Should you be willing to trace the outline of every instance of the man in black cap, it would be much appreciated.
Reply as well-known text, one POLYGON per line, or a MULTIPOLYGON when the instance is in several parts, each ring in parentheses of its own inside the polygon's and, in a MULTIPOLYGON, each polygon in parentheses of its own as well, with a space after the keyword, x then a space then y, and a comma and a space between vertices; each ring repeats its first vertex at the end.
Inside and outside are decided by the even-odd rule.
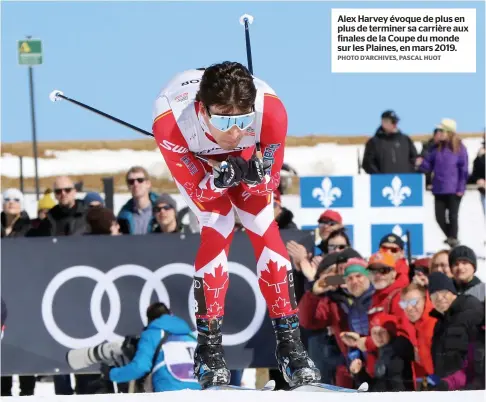
POLYGON ((381 114, 381 125, 376 131, 374 136, 367 141, 364 153, 362 167, 369 174, 376 174, 381 173, 386 174, 415 173, 415 161, 417 157, 417 151, 411 139, 406 135, 402 133, 398 127, 399 118, 393 110, 387 110, 381 114))
POLYGON ((483 303, 473 296, 463 294, 459 296, 452 280, 442 273, 434 272, 429 277, 429 284, 428 289, 431 301, 434 307, 430 314, 433 317, 437 318, 432 340, 432 356, 434 368, 434 375, 430 376, 429 382, 438 389, 443 390, 449 389, 446 377, 450 376, 463 368, 467 358, 469 345, 475 343, 480 335, 480 328, 484 323, 485 312, 483 303))
POLYGON ((484 302, 485 298, 485 285, 475 274, 477 267, 477 259, 476 255, 472 249, 464 245, 459 245, 452 249, 449 254, 449 265, 454 278, 455 287, 460 294, 468 294, 476 297, 479 301, 484 302))

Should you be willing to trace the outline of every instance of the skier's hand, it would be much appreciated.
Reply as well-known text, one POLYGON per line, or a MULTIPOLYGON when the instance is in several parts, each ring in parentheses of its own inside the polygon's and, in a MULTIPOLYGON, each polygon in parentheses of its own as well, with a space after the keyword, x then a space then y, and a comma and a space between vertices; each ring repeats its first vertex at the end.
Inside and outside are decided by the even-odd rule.
POLYGON ((254 154, 251 159, 247 162, 248 164, 248 171, 243 180, 246 184, 252 185, 256 185, 262 183, 264 179, 266 170, 270 168, 271 162, 267 160, 263 160, 259 158, 254 154))
POLYGON ((248 170, 247 162, 243 158, 239 157, 229 156, 227 160, 221 163, 217 169, 213 169, 214 185, 218 188, 228 188, 233 187, 239 185, 243 178, 247 174, 248 170))
POLYGON ((352 374, 358 374, 361 370, 363 366, 363 363, 361 359, 354 359, 351 363, 349 369, 352 374))

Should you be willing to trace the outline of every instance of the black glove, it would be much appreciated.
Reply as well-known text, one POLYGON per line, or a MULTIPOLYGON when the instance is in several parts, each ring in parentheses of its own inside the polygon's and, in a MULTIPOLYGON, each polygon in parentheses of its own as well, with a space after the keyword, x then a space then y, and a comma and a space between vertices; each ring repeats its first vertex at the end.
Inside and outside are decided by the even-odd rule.
POLYGON ((260 184, 264 179, 266 172, 271 166, 271 162, 268 160, 263 160, 259 158, 254 154, 251 159, 247 162, 248 164, 248 172, 244 178, 243 177, 243 181, 247 184, 254 185, 260 184))
POLYGON ((228 188, 233 187, 239 185, 243 178, 247 175, 248 169, 247 162, 243 158, 239 157, 229 156, 227 160, 221 164, 218 170, 214 169, 214 183, 217 188, 228 188))
POLYGON ((125 357, 130 361, 134 358, 140 336, 126 336, 121 347, 121 349, 125 357))

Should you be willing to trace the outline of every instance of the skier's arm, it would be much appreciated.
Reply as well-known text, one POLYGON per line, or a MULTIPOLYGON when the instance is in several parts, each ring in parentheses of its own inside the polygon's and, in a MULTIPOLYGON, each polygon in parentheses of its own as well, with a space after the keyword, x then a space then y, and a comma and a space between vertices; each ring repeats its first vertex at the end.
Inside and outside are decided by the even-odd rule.
POLYGON ((262 121, 260 140, 261 151, 263 155, 263 160, 271 163, 270 171, 262 183, 255 185, 242 184, 245 189, 249 193, 257 195, 265 195, 273 193, 277 189, 280 182, 280 173, 284 158, 285 143, 288 124, 287 117, 287 113, 283 104, 279 98, 271 94, 265 94, 264 101, 264 111, 262 121))
POLYGON ((180 186, 184 187, 191 199, 197 203, 210 201, 219 198, 228 190, 214 187, 214 177, 211 173, 207 172, 203 163, 199 160, 189 151, 187 143, 178 126, 169 104, 165 97, 159 97, 156 102, 154 116, 153 131, 157 144, 174 179, 180 186))

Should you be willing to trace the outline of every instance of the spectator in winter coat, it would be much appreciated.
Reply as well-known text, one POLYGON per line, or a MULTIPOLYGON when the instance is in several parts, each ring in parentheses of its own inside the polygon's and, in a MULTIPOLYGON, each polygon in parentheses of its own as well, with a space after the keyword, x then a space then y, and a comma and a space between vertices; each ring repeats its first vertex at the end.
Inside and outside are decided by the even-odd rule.
MULTIPOLYGON (((305 293, 299 304, 299 316, 302 327, 311 330, 319 330, 331 326, 333 334, 338 334, 344 331, 352 331, 364 336, 368 335, 368 317, 367 312, 370 306, 373 289, 369 280, 365 260, 351 259, 346 262, 343 279, 345 286, 330 285, 326 282, 327 278, 337 279, 336 270, 324 271, 314 283, 313 288, 305 293)), ((336 368, 336 385, 352 388, 353 384, 346 369, 347 363, 336 368)), ((343 356, 347 356, 349 349, 337 336, 336 341, 343 356)))
POLYGON ((83 201, 76 199, 76 190, 71 178, 64 176, 56 178, 54 185, 54 193, 57 200, 58 204, 49 210, 46 219, 42 220, 36 233, 39 236, 60 236, 82 234, 86 231, 86 208, 83 201))
POLYGON ((417 155, 417 151, 411 139, 400 131, 398 127, 399 118, 394 111, 389 110, 382 113, 382 124, 377 130, 374 136, 367 141, 365 147, 362 166, 366 173, 371 174, 389 174, 412 173, 415 171, 414 166, 417 155))
POLYGON ((162 194, 154 203, 154 211, 153 209, 154 219, 151 231, 153 233, 183 233, 185 232, 190 233, 190 229, 187 225, 183 225, 182 223, 177 221, 177 205, 175 200, 168 194, 162 194))
POLYGON ((3 201, 3 210, 1 213, 1 237, 25 237, 31 228, 30 218, 24 208, 24 197, 22 192, 14 188, 6 189, 2 195, 3 201))
POLYGON ((436 271, 429 276, 429 291, 431 300, 434 307, 430 314, 438 320, 434 328, 432 343, 432 356, 434 367, 434 374, 429 378, 429 382, 435 389, 446 390, 458 379, 452 375, 462 370, 467 364, 467 358, 470 345, 479 341, 480 329, 484 324, 485 311, 483 303, 473 296, 469 295, 458 295, 452 280, 443 274, 436 271))
POLYGON ((127 171, 126 178, 127 185, 132 195, 132 197, 121 209, 118 215, 118 220, 122 234, 145 234, 150 232, 153 222, 153 212, 154 204, 158 196, 154 193, 150 191, 151 185, 148 173, 143 167, 138 166, 134 166, 127 171))
MULTIPOLYGON (((404 345, 404 350, 408 350, 408 344, 410 343, 415 346, 417 343, 414 329, 403 310, 399 305, 401 289, 408 285, 408 278, 398 278, 395 268, 396 261, 390 253, 386 253, 378 252, 370 257, 368 268, 372 284, 375 289, 372 299, 371 307, 368 313, 371 319, 374 314, 381 312, 394 315, 398 318, 398 329, 397 336, 404 345)), ((362 337, 355 333, 341 333, 341 339, 350 347, 358 348, 363 352, 367 352, 367 371, 373 377, 374 363, 376 356, 376 347, 370 336, 362 337)), ((412 353, 410 360, 414 358, 412 353)))
POLYGON ((468 176, 468 156, 466 148, 462 143, 456 132, 456 121, 449 119, 443 119, 439 127, 441 135, 439 144, 428 153, 425 158, 417 158, 417 165, 422 172, 433 172, 432 186, 432 190, 435 200, 435 213, 437 222, 446 237, 445 242, 452 247, 458 244, 458 221, 459 207, 466 188, 468 176), (448 211, 448 223, 446 220, 446 214, 448 211))
POLYGON ((280 230, 285 229, 297 229, 297 225, 293 221, 294 216, 292 212, 286 208, 282 206, 280 193, 276 190, 274 193, 274 216, 278 226, 280 230))
POLYGON ((356 359, 351 362, 350 367, 351 372, 359 383, 366 382, 369 384, 369 391, 374 392, 388 392, 411 391, 414 389, 413 384, 413 378, 411 360, 410 356, 413 355, 413 349, 410 343, 404 345, 398 334, 398 319, 394 315, 382 313, 378 313, 371 319, 370 326, 371 339, 377 351, 377 357, 374 365, 373 376, 368 373, 361 359, 356 359))
POLYGON ((485 285, 475 274, 477 267, 477 260, 476 255, 473 250, 466 246, 460 245, 452 249, 449 254, 449 263, 453 276, 454 284, 458 294, 468 294, 476 297, 479 301, 484 302, 485 298, 485 285))
POLYGON ((473 169, 472 173, 470 177, 470 181, 477 185, 480 195, 481 202, 484 214, 486 214, 485 186, 486 171, 485 162, 485 143, 483 140, 482 146, 477 155, 473 163, 473 169))
POLYGON ((28 237, 37 236, 37 231, 39 228, 42 221, 46 218, 49 211, 57 204, 55 200, 51 197, 52 189, 46 189, 43 196, 39 200, 37 204, 37 218, 31 220, 31 230, 27 234, 28 237))
POLYGON ((416 380, 416 384, 428 376, 434 373, 433 363, 431 354, 432 340, 434 328, 437 320, 429 315, 433 308, 426 288, 413 283, 401 290, 401 296, 399 304, 404 311, 407 317, 414 327, 417 340, 417 348, 413 364, 416 380))
POLYGON ((387 252, 392 254, 395 260, 395 270, 397 273, 397 277, 401 280, 409 282, 409 273, 410 269, 407 261, 405 257, 405 243, 401 237, 396 235, 393 233, 389 233, 380 240, 379 247, 379 252, 387 252))

